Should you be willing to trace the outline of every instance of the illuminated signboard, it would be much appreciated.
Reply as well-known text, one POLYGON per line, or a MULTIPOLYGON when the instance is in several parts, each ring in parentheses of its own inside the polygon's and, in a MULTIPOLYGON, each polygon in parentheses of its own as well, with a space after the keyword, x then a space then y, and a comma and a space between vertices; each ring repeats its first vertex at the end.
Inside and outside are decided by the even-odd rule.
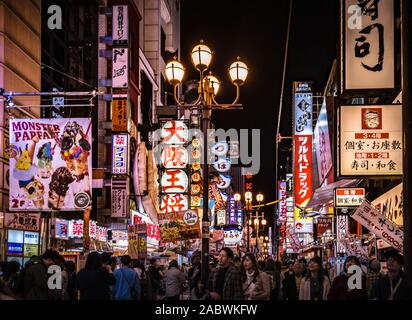
POLYGON ((365 189, 363 188, 338 188, 336 189, 335 190, 335 207, 356 207, 360 205, 363 201, 365 198, 365 189))
POLYGON ((112 174, 128 174, 128 134, 121 134, 119 135, 113 135, 113 153, 112 174))

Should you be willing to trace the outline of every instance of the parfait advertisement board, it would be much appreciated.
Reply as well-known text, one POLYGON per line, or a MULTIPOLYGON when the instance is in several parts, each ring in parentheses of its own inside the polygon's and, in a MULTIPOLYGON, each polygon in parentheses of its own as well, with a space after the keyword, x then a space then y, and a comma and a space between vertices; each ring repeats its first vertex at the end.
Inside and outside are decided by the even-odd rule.
POLYGON ((187 210, 183 211, 168 213, 159 213, 159 223, 161 239, 164 242, 171 242, 183 240, 193 239, 197 239, 201 237, 200 223, 200 219, 199 215, 198 210, 187 210))
POLYGON ((59 210, 81 210, 91 205, 91 186, 90 182, 92 165, 91 134, 91 120, 86 118, 57 118, 53 119, 10 119, 10 191, 9 202, 10 210, 44 211, 59 210))

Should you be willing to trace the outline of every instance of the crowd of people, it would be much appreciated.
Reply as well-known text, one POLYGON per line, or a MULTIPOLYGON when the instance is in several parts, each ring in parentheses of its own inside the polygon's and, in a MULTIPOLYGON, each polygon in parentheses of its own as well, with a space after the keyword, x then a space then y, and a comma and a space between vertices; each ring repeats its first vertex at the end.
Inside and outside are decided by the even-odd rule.
POLYGON ((235 255, 231 249, 225 247, 220 250, 216 264, 210 263, 210 273, 208 282, 202 282, 200 252, 196 251, 191 258, 190 268, 186 265, 179 266, 177 260, 171 260, 167 268, 160 266, 158 260, 152 259, 147 267, 142 261, 132 259, 127 255, 117 258, 108 253, 92 252, 88 254, 85 266, 77 274, 75 264, 71 261, 66 261, 57 251, 47 250, 41 257, 33 256, 22 269, 16 260, 1 264, 0 288, 0 300, 157 300, 161 299, 170 300, 315 300, 398 300, 412 299, 412 289, 403 272, 404 258, 398 251, 388 251, 386 255, 387 267, 387 274, 382 274, 379 260, 372 260, 367 271, 361 275, 361 284, 350 285, 351 276, 350 267, 354 265, 361 267, 359 259, 354 256, 347 257, 344 264, 344 271, 335 277, 331 263, 323 264, 321 257, 315 256, 308 261, 303 258, 289 262, 286 271, 282 271, 282 264, 270 258, 259 262, 253 254, 247 253, 241 258, 235 255), (57 266, 52 270, 59 270, 60 282, 53 282, 49 271, 51 266, 57 266))

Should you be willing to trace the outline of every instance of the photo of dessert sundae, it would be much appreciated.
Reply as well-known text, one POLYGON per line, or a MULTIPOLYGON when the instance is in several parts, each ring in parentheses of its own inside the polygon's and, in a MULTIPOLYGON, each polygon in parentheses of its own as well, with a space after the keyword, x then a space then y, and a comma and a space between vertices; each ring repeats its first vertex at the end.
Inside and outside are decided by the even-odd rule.
POLYGON ((13 178, 17 180, 19 187, 23 192, 27 199, 31 200, 33 204, 36 208, 42 208, 44 205, 44 199, 45 189, 43 185, 40 180, 36 179, 38 168, 33 162, 34 153, 36 145, 39 141, 38 135, 32 138, 32 143, 28 149, 28 144, 23 151, 19 146, 18 153, 16 149, 10 156, 16 160, 15 166, 13 170, 13 178))
POLYGON ((43 179, 48 179, 52 175, 53 171, 52 163, 54 150, 51 146, 51 142, 47 142, 40 148, 37 154, 38 162, 38 175, 43 179))
POLYGON ((64 207, 64 205, 66 194, 69 189, 70 184, 75 181, 75 179, 72 173, 68 168, 64 167, 60 167, 52 174, 51 181, 49 185, 49 194, 48 207, 54 209, 58 209, 64 207))

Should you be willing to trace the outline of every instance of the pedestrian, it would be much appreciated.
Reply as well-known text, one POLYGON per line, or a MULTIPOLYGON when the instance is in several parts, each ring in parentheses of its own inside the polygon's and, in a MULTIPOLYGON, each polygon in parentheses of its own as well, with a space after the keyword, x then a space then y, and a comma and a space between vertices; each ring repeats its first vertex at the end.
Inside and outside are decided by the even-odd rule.
POLYGON ((278 283, 277 285, 276 280, 276 272, 275 261, 272 259, 270 258, 266 261, 264 269, 264 272, 268 275, 269 279, 271 288, 270 296, 270 300, 275 300, 278 283))
POLYGON ((77 275, 76 272, 76 266, 74 262, 69 260, 67 261, 66 262, 66 271, 68 275, 68 279, 67 290, 68 300, 77 300, 76 280, 77 275))
POLYGON ((294 263, 295 262, 291 261, 286 265, 288 266, 288 270, 284 273, 284 276, 285 278, 289 276, 293 276, 294 274, 294 263))
POLYGON ((299 300, 327 300, 328 292, 329 294, 330 284, 328 278, 324 274, 322 266, 322 261, 320 257, 316 256, 311 258, 309 262, 308 267, 306 274, 302 280, 299 291, 299 300))
POLYGON ((193 300, 210 300, 210 294, 208 290, 206 288, 205 283, 201 280, 199 280, 197 286, 196 286, 191 290, 190 299, 193 300))
POLYGON ((23 292, 19 292, 21 291, 21 284, 22 280, 20 271, 21 267, 19 262, 17 261, 11 261, 6 264, 3 279, 8 288, 12 291, 14 295, 18 296, 22 296, 23 292))
POLYGON ((3 279, 0 279, 0 301, 21 300, 12 292, 12 291, 6 284, 3 279))
POLYGON ((150 277, 152 285, 152 292, 153 296, 151 300, 155 300, 159 299, 160 295, 161 288, 162 276, 160 272, 157 259, 151 259, 150 261, 150 265, 148 268, 148 270, 150 277))
POLYGON ((149 272, 145 270, 144 264, 140 261, 136 259, 132 259, 132 267, 134 270, 138 275, 140 281, 141 291, 141 300, 151 300, 153 296, 152 290, 152 286, 150 277, 149 272))
POLYGON ((293 274, 288 276, 283 279, 283 286, 282 290, 283 294, 283 300, 295 301, 299 299, 299 295, 300 287, 303 277, 303 268, 304 268, 302 263, 298 261, 297 260, 294 264, 293 269, 293 274))
POLYGON ((349 288, 349 279, 352 275, 352 272, 349 272, 349 268, 354 265, 358 266, 360 271, 361 265, 359 259, 355 256, 349 256, 345 259, 344 266, 344 272, 339 275, 334 279, 329 292, 328 296, 328 300, 367 300, 366 278, 362 273, 361 280, 361 289, 353 289, 349 288))
POLYGON ((111 300, 110 290, 110 286, 115 284, 116 280, 110 267, 110 266, 103 267, 100 254, 97 252, 90 252, 87 257, 85 266, 77 275, 76 284, 77 282, 77 288, 80 292, 80 300, 111 300))
POLYGON ((169 265, 169 267, 165 274, 165 300, 180 300, 180 295, 182 291, 183 284, 185 283, 185 277, 183 272, 179 270, 178 262, 176 260, 172 260, 169 265))
POLYGON ((140 280, 138 274, 131 267, 131 258, 129 255, 125 255, 120 258, 121 263, 121 267, 113 272, 116 279, 115 286, 113 292, 113 300, 141 300, 141 291, 140 280))
POLYGON ((334 278, 332 264, 329 262, 328 261, 325 265, 325 273, 328 278, 331 284, 333 282, 334 278))
POLYGON ((275 261, 274 264, 274 279, 276 286, 275 286, 272 298, 272 300, 282 300, 282 284, 284 277, 284 275, 282 271, 282 263, 279 261, 275 261))
POLYGON ((302 271, 303 276, 306 276, 309 271, 308 268, 308 264, 306 259, 302 257, 301 259, 300 257, 298 261, 302 264, 303 268, 303 273, 302 271))
POLYGON ((230 248, 224 247, 219 251, 218 266, 213 272, 210 277, 209 285, 210 291, 210 295, 213 300, 242 300, 243 298, 241 275, 239 270, 232 263, 234 256, 233 252, 230 248))
POLYGON ((390 249, 385 252, 385 257, 387 261, 387 267, 388 271, 387 275, 383 276, 378 280, 376 282, 372 290, 371 299, 378 300, 412 300, 412 288, 410 284, 403 271, 403 267, 405 263, 403 255, 399 253, 399 251, 395 249, 390 249))
POLYGON ((372 293, 372 290, 375 284, 383 275, 380 270, 381 270, 381 265, 379 260, 378 259, 374 259, 370 261, 369 267, 369 271, 367 275, 367 283, 366 285, 368 293, 368 297, 370 298, 372 293))
POLYGON ((243 257, 241 269, 242 283, 243 295, 246 300, 269 300, 270 297, 271 287, 269 279, 269 275, 264 272, 259 270, 258 263, 255 256, 250 253, 248 253, 243 257))
POLYGON ((193 291, 192 290, 198 286, 198 283, 201 278, 201 260, 200 251, 195 251, 192 256, 191 259, 191 267, 189 270, 188 275, 189 289, 191 293, 193 291))
POLYGON ((36 256, 31 258, 27 264, 26 269, 23 276, 24 286, 24 298, 27 300, 49 300, 48 283, 48 268, 53 264, 60 259, 60 255, 57 251, 48 249, 40 258, 36 256))
POLYGON ((59 285, 54 286, 53 288, 49 288, 49 295, 51 300, 68 300, 67 285, 68 287, 68 274, 66 268, 66 262, 64 258, 59 255, 59 258, 50 266, 54 269, 50 269, 52 274, 60 271, 60 274, 59 285))

